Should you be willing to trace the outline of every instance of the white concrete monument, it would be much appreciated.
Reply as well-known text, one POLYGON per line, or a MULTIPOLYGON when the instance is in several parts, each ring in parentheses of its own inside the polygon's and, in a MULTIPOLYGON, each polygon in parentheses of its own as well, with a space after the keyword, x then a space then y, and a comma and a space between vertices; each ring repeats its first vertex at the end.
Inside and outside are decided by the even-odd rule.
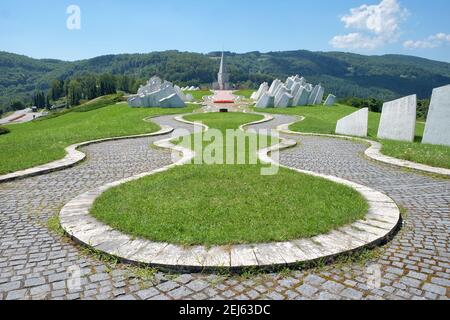
POLYGON ((272 96, 268 93, 264 93, 261 97, 257 102, 255 106, 257 108, 267 108, 274 107, 275 102, 274 101, 274 97, 272 96))
POLYGON ((434 89, 432 95, 423 139, 422 143, 438 145, 443 145, 450 146, 450 85, 445 86, 434 89))
POLYGON ((275 100, 275 107, 278 108, 285 108, 289 107, 292 102, 291 101, 293 97, 289 93, 285 92, 285 94, 284 92, 276 102, 275 100))
POLYGON ((184 103, 182 99, 175 93, 174 93, 169 96, 160 100, 159 103, 160 107, 163 108, 178 108, 182 105, 184 105, 184 103))
POLYGON ((416 95, 412 95, 397 100, 384 103, 378 133, 378 138, 382 139, 402 141, 413 142, 415 135, 417 101, 416 95))
POLYGON ((341 119, 337 123, 336 130, 336 134, 354 136, 362 137, 366 137, 368 132, 368 122, 369 110, 368 108, 364 108, 353 113, 341 119))
POLYGON ((307 105, 310 94, 310 92, 305 87, 301 87, 297 93, 293 100, 293 106, 303 106, 307 105))
POLYGON ((282 84, 280 80, 279 79, 275 79, 272 83, 269 89, 269 93, 270 95, 274 95, 279 86, 282 84))
POLYGON ((330 106, 334 105, 336 100, 336 96, 331 94, 329 94, 325 102, 324 101, 324 106, 330 106))
POLYGON ((152 77, 145 86, 140 87, 137 94, 129 98, 128 101, 129 106, 134 107, 152 107, 175 108, 182 108, 186 106, 183 100, 187 100, 187 98, 178 86, 173 87, 173 84, 167 81, 163 81, 157 77, 152 77))
POLYGON ((320 84, 318 90, 318 91, 316 96, 312 104, 314 105, 318 105, 322 104, 322 102, 324 94, 324 89, 320 84))
MULTIPOLYGON (((280 81, 279 79, 275 79, 270 86, 265 83, 261 85, 258 91, 253 93, 251 97, 253 100, 257 101, 257 105, 261 107, 282 107, 282 108, 294 106, 301 106, 310 104, 313 105, 318 105, 322 103, 324 93, 324 89, 320 84, 314 87, 312 84, 307 83, 305 79, 299 75, 295 75, 287 78, 285 82, 280 81), (266 105, 270 101, 274 103, 270 105, 266 105)), ((331 94, 330 97, 334 97, 331 94)))
POLYGON ((263 82, 265 83, 261 84, 258 90, 252 94, 251 99, 256 101, 259 100, 262 95, 262 94, 266 93, 269 89, 268 83, 267 82, 263 82))

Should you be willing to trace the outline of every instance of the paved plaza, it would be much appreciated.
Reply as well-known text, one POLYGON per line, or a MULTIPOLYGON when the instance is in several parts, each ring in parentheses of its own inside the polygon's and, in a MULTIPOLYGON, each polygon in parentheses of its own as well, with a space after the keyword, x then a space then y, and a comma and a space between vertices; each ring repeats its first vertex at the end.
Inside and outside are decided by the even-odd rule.
MULTIPOLYGON (((288 270, 278 273, 250 273, 242 275, 208 274, 171 274, 159 272, 151 276, 137 268, 102 260, 98 255, 87 252, 67 238, 50 231, 47 226, 48 220, 56 216, 64 205, 78 195, 107 183, 165 166, 171 163, 170 151, 149 147, 154 142, 168 137, 163 136, 113 141, 91 145, 82 149, 87 155, 86 161, 72 168, 35 177, 0 184, 0 299, 219 299, 247 300, 252 299, 448 299, 450 295, 450 258, 448 237, 450 218, 450 180, 405 170, 369 160, 363 156, 366 146, 352 141, 322 137, 305 137, 288 135, 290 139, 298 140, 298 146, 281 152, 280 161, 283 165, 344 178, 385 193, 404 208, 404 226, 391 242, 373 252, 367 261, 357 261, 320 266, 306 270, 288 270), (73 266, 81 269, 81 288, 73 290, 69 287, 67 269, 73 266), (373 270, 381 272, 381 282, 374 286, 371 280, 373 270)), ((249 127, 256 129, 275 128, 282 124, 294 122, 294 117, 276 115, 273 121, 249 127)), ((171 115, 153 119, 159 124, 192 130, 192 126, 175 121, 171 115)))

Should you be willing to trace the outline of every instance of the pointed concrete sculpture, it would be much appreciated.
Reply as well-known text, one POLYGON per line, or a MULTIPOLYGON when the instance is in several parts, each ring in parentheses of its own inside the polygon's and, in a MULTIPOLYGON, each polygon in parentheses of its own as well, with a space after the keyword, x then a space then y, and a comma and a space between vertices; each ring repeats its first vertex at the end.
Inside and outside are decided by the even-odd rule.
POLYGON ((310 94, 310 93, 305 87, 301 87, 294 98, 293 99, 293 106, 303 106, 307 105, 310 94))
POLYGON ((275 102, 274 101, 274 97, 272 96, 267 92, 266 94, 265 92, 257 102, 255 106, 257 108, 269 108, 274 107, 275 102))
POLYGON ((291 89, 291 94, 294 98, 296 96, 301 87, 301 84, 299 82, 295 82, 291 89))
POLYGON ((325 102, 324 101, 324 106, 331 106, 335 104, 336 96, 335 96, 331 94, 329 94, 325 102))
POLYGON ((176 85, 173 87, 175 91, 181 99, 185 102, 189 101, 188 100, 187 97, 183 92, 181 88, 178 86, 176 85))
POLYGON ((434 89, 432 95, 423 139, 422 143, 429 144, 450 146, 450 85, 445 86, 434 89))
POLYGON ((284 95, 286 93, 290 93, 290 91, 286 86, 282 85, 276 93, 275 96, 275 105, 277 105, 279 100, 281 99, 282 95, 284 95))
POLYGON ((168 108, 185 107, 185 103, 184 103, 187 99, 181 89, 177 86, 173 86, 173 84, 167 81, 163 81, 157 77, 152 77, 145 85, 140 87, 136 95, 132 96, 128 99, 128 103, 130 107, 166 107, 168 108))
MULTIPOLYGON (((295 106, 314 105, 322 104, 325 89, 320 84, 315 86, 306 82, 305 78, 296 75, 287 78, 286 83, 278 79, 275 79, 270 86, 266 83, 262 84, 257 91, 252 94, 251 97, 259 107, 282 107, 282 108, 295 106), (289 104, 286 107, 287 99, 289 104), (270 102, 270 106, 266 104, 270 102)), ((336 97, 330 94, 329 98, 331 98, 336 97)))
POLYGON ((192 94, 187 94, 185 95, 186 99, 187 102, 191 102, 194 101, 194 98, 192 94))
POLYGON ((317 95, 319 90, 319 85, 316 85, 312 90, 310 94, 310 96, 308 102, 309 105, 313 105, 315 100, 316 100, 317 95))
POLYGON ((258 90, 252 94, 251 99, 256 100, 256 101, 260 99, 261 96, 269 90, 269 87, 267 82, 263 82, 265 83, 261 84, 258 90))
POLYGON ((378 134, 378 138, 383 139, 400 141, 413 142, 415 135, 417 101, 416 95, 411 95, 400 99, 384 103, 379 127, 378 134))
POLYGON ((160 100, 159 102, 159 106, 162 108, 181 108, 185 107, 185 104, 183 100, 175 93, 173 93, 173 94, 167 97, 160 100))
POLYGON ((287 78, 286 84, 285 84, 288 89, 291 90, 292 87, 295 83, 295 79, 297 78, 293 77, 288 77, 290 78, 287 78))
POLYGON ((336 134, 354 136, 362 137, 366 137, 368 132, 368 122, 369 110, 368 108, 364 108, 345 117, 341 119, 337 122, 336 130, 336 134))
POLYGON ((289 93, 285 92, 280 97, 275 103, 275 107, 278 108, 285 108, 289 107, 292 102, 291 101, 293 97, 289 93))
POLYGON ((324 95, 324 88, 320 85, 319 84, 319 88, 316 96, 314 100, 313 105, 318 105, 322 104, 323 97, 324 95))
POLYGON ((272 83, 269 89, 269 93, 270 95, 274 95, 279 86, 282 84, 280 80, 279 79, 275 79, 272 83))

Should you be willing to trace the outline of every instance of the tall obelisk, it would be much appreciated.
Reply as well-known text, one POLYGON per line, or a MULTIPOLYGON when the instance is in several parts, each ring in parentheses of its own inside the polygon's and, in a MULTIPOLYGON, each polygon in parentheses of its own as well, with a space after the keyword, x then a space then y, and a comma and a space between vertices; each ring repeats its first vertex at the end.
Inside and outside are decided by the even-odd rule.
POLYGON ((218 84, 219 90, 228 90, 229 88, 229 75, 227 71, 226 70, 225 63, 224 54, 222 51, 222 54, 219 72, 218 75, 218 84))

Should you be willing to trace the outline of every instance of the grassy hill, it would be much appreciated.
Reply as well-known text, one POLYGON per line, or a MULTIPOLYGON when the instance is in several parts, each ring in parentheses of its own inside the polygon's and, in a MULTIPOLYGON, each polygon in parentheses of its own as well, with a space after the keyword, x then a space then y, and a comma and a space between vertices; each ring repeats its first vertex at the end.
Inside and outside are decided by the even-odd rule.
MULTIPOLYGON (((313 52, 300 50, 298 51, 272 52, 267 53, 253 52, 243 54, 227 53, 227 62, 232 82, 243 89, 256 87, 262 81, 271 81, 275 78, 285 78, 290 75, 301 74, 311 82, 323 84, 327 91, 335 93, 340 97, 355 96, 364 98, 371 97, 386 100, 417 92, 419 98, 429 98, 432 88, 450 83, 450 63, 439 62, 415 57, 398 55, 368 56, 338 52, 313 52)), ((0 52, 0 110, 15 100, 30 101, 34 90, 47 90, 53 79, 64 80, 78 75, 108 73, 131 76, 146 79, 155 74, 183 86, 188 85, 200 86, 212 84, 218 69, 220 52, 205 54, 171 51, 133 54, 109 55, 73 62, 44 59, 39 60, 6 52, 0 52)))

